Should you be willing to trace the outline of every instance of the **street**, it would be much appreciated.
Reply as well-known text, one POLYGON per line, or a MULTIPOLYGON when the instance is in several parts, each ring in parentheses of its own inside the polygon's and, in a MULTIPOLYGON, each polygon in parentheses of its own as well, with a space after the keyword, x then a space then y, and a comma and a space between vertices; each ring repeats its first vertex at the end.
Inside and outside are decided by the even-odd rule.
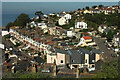
POLYGON ((117 55, 112 49, 108 50, 104 42, 105 42, 105 40, 98 38, 94 37, 96 43, 99 47, 100 51, 103 52, 104 50, 103 56, 102 56, 105 61, 110 61, 119 59, 117 58, 119 57, 112 57, 111 54, 113 54, 117 56, 117 55))
MULTIPOLYGON (((13 51, 18 51, 19 50, 18 47, 14 47, 14 46, 11 42, 11 41, 7 39, 5 40, 4 36, 2 39, 2 43, 6 45, 4 46, 8 48, 11 46, 13 47, 13 51)), ((24 57, 29 59, 30 60, 35 60, 33 58, 22 52, 19 53, 22 55, 19 55, 15 54, 20 58, 24 58, 24 57)))

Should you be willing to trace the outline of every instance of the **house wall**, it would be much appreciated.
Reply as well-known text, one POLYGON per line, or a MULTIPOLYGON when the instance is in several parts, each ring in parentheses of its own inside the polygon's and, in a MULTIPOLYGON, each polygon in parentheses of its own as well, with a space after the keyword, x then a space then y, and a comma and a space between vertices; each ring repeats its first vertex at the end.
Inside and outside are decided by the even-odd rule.
POLYGON ((62 16, 59 20, 59 25, 65 25, 67 20, 63 17, 62 16))
POLYGON ((57 55, 48 55, 47 53, 47 63, 54 63, 54 59, 55 61, 57 59, 56 56, 57 55))
POLYGON ((91 42, 93 40, 91 39, 86 39, 85 42, 91 42))
POLYGON ((57 53, 57 65, 65 65, 66 61, 65 60, 65 54, 57 53), (61 60, 63 60, 63 63, 61 63, 61 60))
POLYGON ((95 61, 96 63, 99 59, 100 61, 100 54, 96 54, 96 58, 95 61))
POLYGON ((85 65, 88 65, 89 67, 89 55, 87 54, 85 54, 85 65), (86 61, 87 59, 87 63, 86 61))
POLYGON ((65 64, 71 63, 70 62, 70 55, 67 55, 66 53, 65 58, 65 64))

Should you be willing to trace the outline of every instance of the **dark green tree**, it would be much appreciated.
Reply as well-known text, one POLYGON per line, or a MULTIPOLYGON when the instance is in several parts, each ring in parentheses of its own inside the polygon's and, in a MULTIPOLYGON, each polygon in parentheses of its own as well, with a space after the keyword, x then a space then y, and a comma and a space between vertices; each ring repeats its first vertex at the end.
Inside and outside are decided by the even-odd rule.
POLYGON ((89 10, 90 10, 89 6, 86 6, 86 9, 89 10))
POLYGON ((6 28, 9 32, 10 27, 14 26, 13 25, 12 21, 11 23, 10 21, 6 26, 6 28))
POLYGON ((14 25, 17 26, 22 26, 22 27, 26 26, 26 22, 27 24, 30 20, 29 15, 25 14, 26 13, 21 13, 14 22, 14 25))
POLYGON ((36 14, 35 15, 39 16, 38 22, 42 21, 41 20, 41 16, 43 15, 43 12, 42 11, 38 11, 34 13, 36 14))
POLYGON ((92 6, 93 10, 94 9, 98 6, 94 5, 96 6, 92 6))
POLYGON ((110 40, 113 38, 113 33, 110 29, 107 34, 107 39, 110 40))
POLYGON ((101 69, 97 74, 97 75, 94 76, 94 78, 118 78, 119 76, 118 72, 119 74, 118 70, 119 71, 118 61, 114 60, 115 61, 106 62, 102 64, 101 69))
POLYGON ((100 9, 104 7, 104 5, 99 5, 99 7, 100 9))
POLYGON ((101 35, 102 37, 106 37, 106 33, 104 31, 101 35))

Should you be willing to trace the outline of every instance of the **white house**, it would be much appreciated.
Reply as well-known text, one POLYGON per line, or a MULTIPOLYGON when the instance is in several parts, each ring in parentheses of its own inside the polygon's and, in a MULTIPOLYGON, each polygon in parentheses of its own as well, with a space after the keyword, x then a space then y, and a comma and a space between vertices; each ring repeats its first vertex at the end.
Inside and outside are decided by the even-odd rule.
POLYGON ((7 31, 2 31, 2 36, 4 36, 10 33, 7 31))
POLYGON ((68 37, 72 37, 73 35, 72 31, 67 31, 67 35, 68 37))
POLYGON ((48 26, 44 23, 39 23, 37 24, 39 28, 40 27, 42 29, 48 28, 46 27, 48 26))
POLYGON ((66 25, 64 24, 68 23, 68 21, 69 20, 65 19, 65 17, 61 17, 58 22, 60 26, 61 25, 66 25))
POLYGON ((80 41, 77 45, 78 46, 91 46, 96 44, 97 43, 93 42, 91 37, 89 36, 85 36, 81 38, 80 41))
POLYGON ((78 22, 79 21, 75 22, 75 28, 80 29, 87 29, 87 23, 83 22, 84 21, 78 22))
POLYGON ((71 19, 71 15, 69 14, 67 14, 63 16, 68 20, 69 19, 71 19))

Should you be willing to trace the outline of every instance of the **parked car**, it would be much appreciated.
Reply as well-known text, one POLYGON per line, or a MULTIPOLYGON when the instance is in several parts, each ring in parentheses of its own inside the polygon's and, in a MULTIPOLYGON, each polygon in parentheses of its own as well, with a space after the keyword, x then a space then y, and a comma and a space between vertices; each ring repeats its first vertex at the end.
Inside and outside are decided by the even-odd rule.
POLYGON ((111 49, 109 46, 106 48, 110 50, 111 49))
POLYGON ((11 47, 10 45, 9 50, 12 51, 13 49, 12 45, 11 47))
POLYGON ((41 72, 44 72, 49 73, 51 71, 49 70, 41 70, 41 72))

